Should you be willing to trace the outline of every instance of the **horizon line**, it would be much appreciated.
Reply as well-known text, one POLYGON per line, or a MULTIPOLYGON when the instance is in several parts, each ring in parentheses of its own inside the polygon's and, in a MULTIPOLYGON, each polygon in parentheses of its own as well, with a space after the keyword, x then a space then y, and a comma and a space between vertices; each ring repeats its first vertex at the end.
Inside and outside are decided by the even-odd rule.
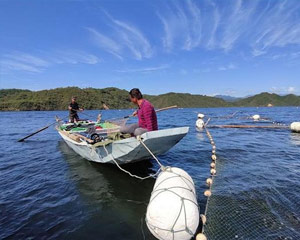
MULTIPOLYGON (((300 96, 300 93, 299 95, 295 93, 287 93, 283 94, 272 92, 266 91, 258 92, 260 93, 251 94, 244 96, 237 96, 226 94, 213 94, 215 95, 207 94, 194 93, 186 92, 179 92, 169 91, 171 92, 167 92, 158 94, 153 94, 143 93, 143 95, 157 96, 171 93, 180 94, 200 95, 202 96, 213 97, 222 99, 224 98, 218 97, 215 96, 220 96, 236 98, 245 98, 252 97, 256 95, 259 95, 264 93, 273 94, 280 96, 284 96, 291 95, 300 96)), ((2 90, 21 90, 35 92, 43 91, 48 90, 62 89, 69 88, 76 88, 84 90, 85 89, 100 89, 115 88, 120 90, 124 90, 130 92, 126 89, 122 89, 117 87, 110 86, 112 87, 97 88, 93 87, 84 87, 72 86, 68 86, 66 87, 58 87, 46 89, 35 90, 19 88, 0 88, 0 92, 2 90)))

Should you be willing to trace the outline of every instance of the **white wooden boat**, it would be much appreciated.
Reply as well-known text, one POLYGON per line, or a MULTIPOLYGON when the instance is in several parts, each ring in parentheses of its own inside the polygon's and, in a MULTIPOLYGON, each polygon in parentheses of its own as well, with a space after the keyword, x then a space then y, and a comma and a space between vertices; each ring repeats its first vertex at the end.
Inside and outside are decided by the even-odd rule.
MULTIPOLYGON (((58 132, 63 139, 77 154, 90 161, 101 163, 113 163, 124 164, 152 158, 150 154, 136 137, 131 137, 115 140, 108 137, 92 145, 91 140, 79 133, 67 131, 57 127, 58 132)), ((153 154, 157 155, 165 153, 175 145, 187 134, 189 127, 180 127, 176 128, 173 128, 147 132, 141 135, 141 139, 152 152, 153 154)))

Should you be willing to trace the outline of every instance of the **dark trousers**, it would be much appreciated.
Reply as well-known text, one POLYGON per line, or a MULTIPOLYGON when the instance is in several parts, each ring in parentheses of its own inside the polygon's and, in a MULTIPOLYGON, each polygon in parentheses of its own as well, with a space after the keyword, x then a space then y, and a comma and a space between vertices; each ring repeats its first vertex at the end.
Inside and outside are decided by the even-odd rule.
POLYGON ((79 121, 79 116, 76 114, 78 113, 74 114, 70 114, 69 117, 69 122, 74 123, 74 119, 76 122, 79 121))

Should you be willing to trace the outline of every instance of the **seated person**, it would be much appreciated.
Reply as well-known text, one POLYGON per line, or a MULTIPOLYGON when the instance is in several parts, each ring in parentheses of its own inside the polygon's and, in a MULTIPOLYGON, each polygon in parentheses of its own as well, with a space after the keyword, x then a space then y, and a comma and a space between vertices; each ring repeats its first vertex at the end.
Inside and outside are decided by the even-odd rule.
POLYGON ((137 111, 136 111, 131 115, 136 116, 138 116, 138 123, 130 124, 121 127, 120 131, 123 133, 128 133, 132 134, 136 136, 140 135, 148 131, 151 131, 158 130, 158 126, 156 113, 154 108, 151 103, 147 100, 143 98, 142 94, 138 88, 133 88, 129 93, 131 102, 137 105, 138 107, 137 111))

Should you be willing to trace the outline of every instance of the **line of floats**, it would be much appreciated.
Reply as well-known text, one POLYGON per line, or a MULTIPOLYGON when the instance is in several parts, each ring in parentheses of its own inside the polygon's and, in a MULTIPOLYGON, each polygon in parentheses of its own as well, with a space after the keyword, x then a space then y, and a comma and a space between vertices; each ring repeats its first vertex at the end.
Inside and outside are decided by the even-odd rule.
MULTIPOLYGON (((204 213, 200 215, 196 196, 195 187, 192 179, 188 173, 181 169, 172 167, 164 168, 157 178, 151 195, 149 204, 147 208, 146 221, 148 228, 155 237, 161 240, 187 240, 195 237, 196 240, 206 240, 207 238, 204 231, 204 226, 206 223, 206 219, 207 203, 204 213), (199 226, 203 226, 200 230, 199 226)), ((211 188, 217 172, 216 165, 217 159, 216 146, 212 136, 209 131, 209 127, 216 128, 216 127, 225 128, 271 128, 290 129, 291 131, 300 133, 300 122, 292 122, 289 126, 273 122, 273 125, 208 125, 209 118, 205 124, 204 119, 205 115, 200 112, 197 116, 198 118, 195 124, 198 129, 205 129, 207 136, 210 141, 212 147, 210 169, 210 176, 206 181, 208 189, 204 191, 204 194, 207 198, 207 202, 212 193, 211 188)), ((271 120, 262 118, 257 114, 247 118, 256 122, 260 121, 271 120)))

